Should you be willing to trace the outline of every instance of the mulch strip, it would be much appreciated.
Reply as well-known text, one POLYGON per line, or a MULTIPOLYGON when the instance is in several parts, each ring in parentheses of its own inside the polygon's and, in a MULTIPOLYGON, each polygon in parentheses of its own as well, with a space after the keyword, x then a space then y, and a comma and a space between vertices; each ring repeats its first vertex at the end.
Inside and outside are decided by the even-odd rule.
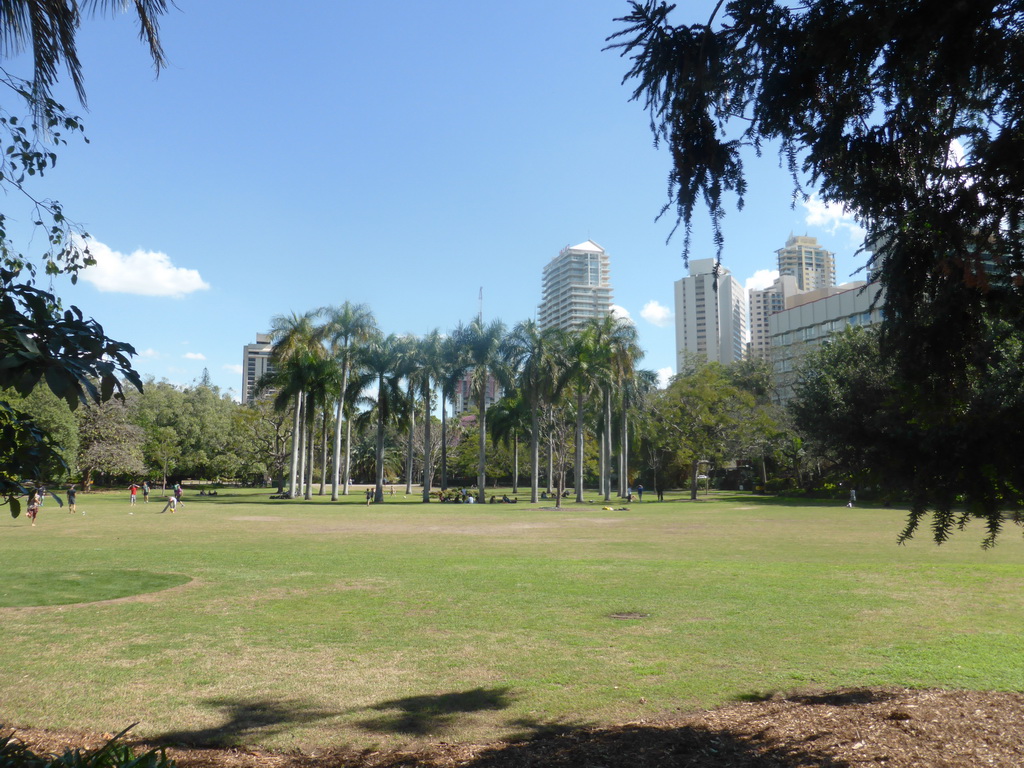
MULTIPOLYGON (((1024 693, 873 688, 851 688, 827 692, 791 694, 653 721, 641 721, 609 727, 567 729, 536 736, 526 741, 483 744, 434 743, 414 751, 358 752, 335 749, 305 753, 284 754, 245 749, 162 744, 180 768, 658 768, 853 768, 857 766, 881 766, 885 768, 1019 768, 1024 765, 1024 693)), ((16 729, 14 734, 37 751, 58 754, 75 747, 96 748, 112 735, 16 729)), ((155 745, 137 740, 139 747, 155 745)))

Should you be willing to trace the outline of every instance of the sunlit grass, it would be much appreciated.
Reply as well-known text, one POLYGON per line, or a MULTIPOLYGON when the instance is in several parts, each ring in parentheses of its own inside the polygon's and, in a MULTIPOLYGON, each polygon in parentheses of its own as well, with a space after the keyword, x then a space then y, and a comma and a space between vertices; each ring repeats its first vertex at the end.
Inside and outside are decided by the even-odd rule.
POLYGON ((126 494, 78 496, 86 518, 46 507, 34 529, 22 520, 0 523, 6 589, 21 583, 17 606, 0 610, 0 720, 13 724, 115 731, 140 719, 139 733, 189 741, 256 743, 282 748, 342 743, 361 747, 426 739, 488 739, 564 723, 635 720, 773 691, 865 684, 1024 689, 1024 645, 1018 640, 1024 582, 1021 534, 1012 528, 993 551, 982 552, 980 525, 940 548, 923 538, 898 547, 902 511, 782 503, 745 495, 638 504, 541 505, 421 505, 399 485, 384 505, 366 506, 360 491, 340 504, 269 501, 265 492, 227 491, 213 499, 190 496, 177 515, 160 514, 157 502, 129 509, 126 494), (74 575, 107 573, 104 585, 74 575))

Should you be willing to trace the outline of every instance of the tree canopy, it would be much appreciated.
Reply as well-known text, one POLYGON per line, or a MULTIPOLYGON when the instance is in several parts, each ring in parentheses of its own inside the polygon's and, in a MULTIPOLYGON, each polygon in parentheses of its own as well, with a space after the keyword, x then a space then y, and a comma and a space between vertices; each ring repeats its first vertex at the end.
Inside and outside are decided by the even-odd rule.
MULTIPOLYGON (((743 160, 773 147, 792 175, 794 198, 814 192, 852 212, 869 232, 868 262, 885 290, 881 353, 894 364, 905 416, 944 445, 964 432, 957 415, 969 409, 980 379, 1016 386, 1005 365, 1015 353, 1004 341, 1024 332, 1024 175, 1020 158, 1024 144, 1024 2, 1020 0, 806 0, 736 0, 717 2, 710 18, 677 25, 675 5, 651 0, 633 3, 611 45, 633 62, 625 79, 635 83, 633 98, 646 104, 656 141, 671 150, 670 203, 685 231, 684 255, 689 251, 693 214, 702 203, 708 209, 719 256, 723 246, 722 222, 730 196, 741 208, 748 184, 743 160)), ((1021 504, 1021 492, 995 451, 1007 441, 1003 425, 1022 422, 1020 402, 1011 388, 988 400, 996 409, 996 419, 975 419, 970 429, 980 453, 960 453, 953 477, 989 479, 960 487, 967 507, 986 517, 991 530, 999 530, 1002 509, 1021 504)), ((917 475, 910 531, 929 507, 944 517, 957 495, 939 473, 927 446, 918 443, 908 460, 917 475)))

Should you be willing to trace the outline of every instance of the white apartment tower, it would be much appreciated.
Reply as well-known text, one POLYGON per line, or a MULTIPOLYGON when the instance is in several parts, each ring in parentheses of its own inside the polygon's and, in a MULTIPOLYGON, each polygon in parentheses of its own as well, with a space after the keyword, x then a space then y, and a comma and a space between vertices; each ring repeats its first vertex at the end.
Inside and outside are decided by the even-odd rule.
POLYGON ((255 398, 254 393, 256 384, 260 377, 272 370, 270 363, 270 356, 272 347, 270 334, 256 333, 256 343, 245 345, 243 351, 243 370, 242 395, 246 404, 251 404, 255 398))
POLYGON ((580 329, 590 318, 601 318, 611 314, 612 294, 608 253, 595 242, 589 240, 574 246, 565 248, 545 266, 543 272, 542 301, 539 306, 538 325, 541 329, 552 327, 568 330, 580 329))
POLYGON ((795 276, 798 290, 807 291, 835 286, 835 268, 834 253, 828 251, 820 245, 815 237, 791 235, 787 240, 785 247, 777 251, 779 276, 795 276))
POLYGON ((799 292, 795 277, 791 275, 782 275, 774 281, 773 285, 763 289, 753 289, 749 291, 750 311, 750 357, 755 358, 768 359, 770 354, 770 344, 769 317, 786 309, 786 300, 799 292))
POLYGON ((747 322, 748 307, 747 290, 723 267, 719 267, 716 281, 714 259, 690 260, 690 274, 674 283, 676 326, 677 372, 684 372, 697 360, 727 364, 743 359, 748 341, 747 322))

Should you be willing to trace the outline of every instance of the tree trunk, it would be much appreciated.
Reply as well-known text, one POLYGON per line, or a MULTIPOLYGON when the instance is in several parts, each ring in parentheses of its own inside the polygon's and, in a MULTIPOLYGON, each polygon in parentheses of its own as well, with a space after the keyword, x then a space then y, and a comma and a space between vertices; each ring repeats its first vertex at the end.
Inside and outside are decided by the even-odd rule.
POLYGON ((296 394, 294 420, 293 425, 291 459, 290 457, 288 496, 290 498, 296 498, 297 492, 297 480, 299 447, 301 439, 301 419, 302 393, 301 391, 296 394))
POLYGON ((384 386, 382 380, 379 385, 378 402, 378 416, 376 450, 376 482, 374 498, 375 503, 383 503, 384 499, 383 489, 384 479, 384 470, 383 459, 385 436, 385 430, 384 419, 381 407, 384 386))
POLYGON ((307 456, 306 449, 310 405, 308 395, 303 398, 303 412, 300 420, 299 441, 299 471, 297 482, 296 497, 304 496, 304 486, 307 456))
POLYGON ((514 442, 513 459, 513 494, 518 494, 519 461, 519 446, 518 433, 514 432, 513 437, 514 442))
POLYGON ((413 476, 414 468, 414 440, 415 418, 415 405, 414 390, 410 384, 408 401, 409 407, 409 416, 410 420, 408 434, 406 477, 406 488, 405 492, 406 496, 412 493, 413 476))
POLYGON ((539 426, 538 409, 535 403, 531 408, 530 466, 531 478, 531 503, 538 503, 539 476, 539 426))
POLYGON ((430 503, 430 494, 432 482, 431 441, 431 393, 429 385, 425 391, 424 402, 424 438, 423 481, 423 490, 422 499, 424 503, 430 503))
POLYGON ((342 495, 349 495, 350 477, 350 464, 351 444, 352 422, 350 416, 346 420, 346 431, 344 451, 343 484, 343 488, 342 495))
POLYGON ((478 497, 477 501, 481 504, 485 503, 486 465, 486 399, 487 385, 486 371, 484 371, 483 385, 480 392, 478 405, 479 409, 478 419, 479 423, 479 446, 478 469, 478 497))
POLYGON ((695 460, 692 462, 691 473, 691 500, 697 500, 698 484, 698 474, 699 462, 695 460))
POLYGON ((306 468, 304 491, 303 496, 304 500, 312 500, 312 486, 315 460, 315 407, 311 402, 307 418, 307 432, 308 458, 306 468))
POLYGON ((441 469, 440 485, 442 492, 448 489, 447 477, 447 395, 442 387, 441 398, 442 409, 441 416, 441 469))
POLYGON ((608 502, 611 498, 611 460, 612 438, 611 397, 610 389, 605 393, 604 404, 604 437, 603 442, 604 456, 603 461, 605 477, 603 482, 604 488, 604 501, 608 502))
POLYGON ((321 463, 320 467, 321 473, 320 486, 318 495, 325 495, 327 476, 327 441, 329 422, 329 409, 325 407, 323 413, 322 419, 321 442, 321 463))
POLYGON ((576 501, 582 503, 583 501, 583 462, 584 458, 583 417, 583 393, 581 389, 577 396, 576 426, 575 433, 576 440, 575 451, 575 481, 576 501))

